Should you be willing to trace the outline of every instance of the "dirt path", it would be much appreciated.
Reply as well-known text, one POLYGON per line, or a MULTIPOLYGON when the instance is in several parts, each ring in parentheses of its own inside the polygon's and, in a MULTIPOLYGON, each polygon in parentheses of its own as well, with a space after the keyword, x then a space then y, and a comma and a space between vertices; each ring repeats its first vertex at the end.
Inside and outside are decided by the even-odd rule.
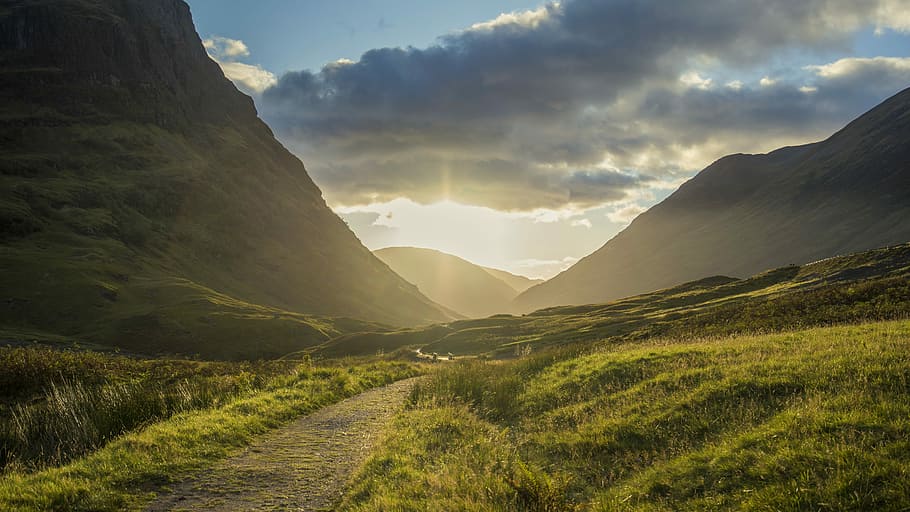
POLYGON ((340 500, 349 476, 366 457, 379 431, 401 407, 415 379, 408 379, 366 392, 303 417, 288 426, 262 436, 238 455, 223 462, 194 480, 179 484, 173 493, 161 497, 148 508, 147 512, 176 511, 265 511, 280 510, 311 511, 329 510, 340 500))

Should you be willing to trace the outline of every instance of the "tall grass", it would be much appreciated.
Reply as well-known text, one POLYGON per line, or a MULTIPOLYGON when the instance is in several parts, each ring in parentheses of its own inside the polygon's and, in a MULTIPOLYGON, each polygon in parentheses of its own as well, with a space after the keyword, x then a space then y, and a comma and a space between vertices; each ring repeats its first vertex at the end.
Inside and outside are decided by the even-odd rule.
MULTIPOLYGON (((199 390, 176 381, 172 391, 165 391, 173 408, 197 408, 180 412, 160 421, 149 420, 140 427, 113 438, 102 447, 63 465, 32 471, 11 470, 0 476, 0 511, 63 510, 77 512, 110 512, 126 510, 144 510, 152 493, 176 482, 183 481, 250 442, 254 437, 304 414, 368 389, 418 374, 419 370, 415 364, 400 362, 365 362, 354 366, 316 364, 282 375, 269 376, 258 385, 252 376, 251 392, 232 399, 220 399, 213 394, 205 395, 211 381, 203 381, 199 390), (218 406, 204 407, 207 400, 215 400, 218 406)), ((117 401, 106 403, 116 408, 117 401)))
POLYGON ((267 388, 308 369, 310 363, 278 362, 238 363, 210 362, 170 359, 140 359, 111 354, 30 347, 0 348, 0 382, 4 385, 0 401, 0 470, 31 471, 45 467, 60 465, 99 448, 120 435, 183 412, 213 407, 267 388))
POLYGON ((91 386, 78 381, 67 380, 51 384, 42 401, 34 404, 16 404, 8 417, 0 421, 0 462, 3 466, 30 469, 46 466, 59 465, 98 448, 115 437, 144 425, 167 418, 176 413, 215 406, 231 399, 261 389, 264 380, 248 373, 235 376, 185 379, 164 388, 149 382, 128 382, 91 386))

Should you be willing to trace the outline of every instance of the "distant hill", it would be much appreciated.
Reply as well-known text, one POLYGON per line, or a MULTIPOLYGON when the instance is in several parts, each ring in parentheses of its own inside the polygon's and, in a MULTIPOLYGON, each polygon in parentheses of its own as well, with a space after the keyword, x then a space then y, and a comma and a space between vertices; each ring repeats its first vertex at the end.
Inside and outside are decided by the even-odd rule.
POLYGON ((486 267, 480 267, 482 268, 495 277, 504 282, 511 287, 518 293, 521 293, 531 287, 544 282, 544 279, 533 279, 523 276, 510 273, 502 270, 486 267))
POLYGON ((534 284, 533 280, 503 271, 480 266, 458 257, 431 249, 407 247, 393 247, 374 251, 375 255, 406 280, 415 285, 421 292, 434 301, 463 315, 470 317, 483 317, 507 311, 511 300, 525 289, 534 284))
POLYGON ((823 142, 782 149, 763 155, 733 155, 722 158, 698 174, 661 203, 648 210, 598 250, 551 280, 527 290, 515 300, 516 310, 527 312, 547 306, 595 303, 654 290, 714 274, 742 277, 787 264, 800 264, 832 256, 910 241, 910 88, 890 98, 823 142))
POLYGON ((910 308, 910 243, 823 260, 801 266, 791 265, 764 272, 743 280, 722 276, 708 277, 669 288, 599 304, 552 307, 521 316, 497 315, 489 318, 462 320, 415 329, 351 334, 338 337, 310 350, 325 356, 373 354, 378 351, 391 352, 406 347, 421 347, 424 353, 485 354, 510 358, 521 346, 536 351, 548 347, 578 344, 583 352, 589 344, 614 344, 651 339, 677 340, 767 332, 834 324, 905 318, 910 308))
POLYGON ((0 14, 0 254, 0 336, 4 341, 58 334, 148 352, 198 353, 218 357, 262 357, 296 350, 352 330, 376 327, 375 322, 403 326, 449 320, 449 315, 372 255, 326 204, 301 162, 284 148, 258 116, 251 99, 239 92, 206 54, 185 3, 178 0, 22 0, 4 2, 0 14))

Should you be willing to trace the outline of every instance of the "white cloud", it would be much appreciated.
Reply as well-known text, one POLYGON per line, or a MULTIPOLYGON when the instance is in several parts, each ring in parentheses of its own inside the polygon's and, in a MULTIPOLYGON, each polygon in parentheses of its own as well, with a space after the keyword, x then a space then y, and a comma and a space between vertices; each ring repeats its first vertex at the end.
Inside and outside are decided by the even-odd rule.
POLYGON ((203 45, 211 56, 218 59, 244 57, 250 55, 249 49, 243 41, 219 36, 214 36, 203 41, 203 45))
POLYGON ((533 10, 519 11, 508 13, 503 13, 492 20, 474 24, 467 30, 472 31, 490 31, 500 27, 511 26, 526 28, 536 28, 542 23, 550 18, 552 10, 559 8, 559 3, 541 7, 533 10))
POLYGON ((246 57, 250 55, 249 49, 243 41, 219 36, 215 36, 203 40, 203 44, 209 56, 220 66, 226 77, 232 81, 239 89, 248 94, 260 94, 266 89, 276 84, 278 80, 276 75, 258 65, 249 64, 237 61, 237 57, 246 57))
POLYGON ((576 227, 584 227, 588 229, 592 229, 592 224, 590 220, 586 218, 581 219, 572 220, 571 222, 571 226, 576 227))
POLYGON ((800 92, 802 92, 805 94, 810 94, 814 93, 818 91, 818 88, 814 86, 810 86, 804 85, 799 88, 800 92))
POLYGON ((868 73, 873 70, 877 70, 895 72, 905 72, 910 73, 910 58, 890 57, 856 58, 844 58, 828 64, 808 66, 805 69, 815 72, 818 76, 828 79, 833 79, 868 73))
POLYGON ((277 83, 277 77, 272 73, 264 69, 258 65, 253 65, 237 62, 218 62, 227 78, 234 82, 237 87, 246 92, 261 93, 261 92, 277 83))
POLYGON ((759 85, 762 87, 768 87, 772 86, 776 84, 777 80, 767 76, 765 76, 759 81, 759 85))
POLYGON ((726 87, 733 90, 741 90, 744 85, 743 81, 738 80, 734 80, 727 83, 726 87))
POLYGON ((713 80, 709 78, 704 78, 694 71, 688 71, 679 78, 680 82, 689 87, 693 87, 704 90, 710 89, 712 85, 713 80))
POLYGON ((640 214, 648 209, 636 204, 631 204, 619 208, 607 214, 608 219, 612 222, 618 224, 627 224, 640 214))

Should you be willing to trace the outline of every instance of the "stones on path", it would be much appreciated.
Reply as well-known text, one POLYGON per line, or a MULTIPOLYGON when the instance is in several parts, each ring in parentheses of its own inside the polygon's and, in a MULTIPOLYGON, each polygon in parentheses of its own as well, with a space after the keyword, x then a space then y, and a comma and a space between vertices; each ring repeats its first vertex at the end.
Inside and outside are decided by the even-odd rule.
POLYGON ((340 501, 349 477, 365 459, 382 428, 401 407, 416 379, 408 379, 363 393, 300 418, 291 424, 262 436, 236 456, 225 460, 193 480, 179 484, 173 492, 159 498, 147 508, 147 512, 208 511, 272 511, 279 510, 312 511, 329 510, 340 501))

